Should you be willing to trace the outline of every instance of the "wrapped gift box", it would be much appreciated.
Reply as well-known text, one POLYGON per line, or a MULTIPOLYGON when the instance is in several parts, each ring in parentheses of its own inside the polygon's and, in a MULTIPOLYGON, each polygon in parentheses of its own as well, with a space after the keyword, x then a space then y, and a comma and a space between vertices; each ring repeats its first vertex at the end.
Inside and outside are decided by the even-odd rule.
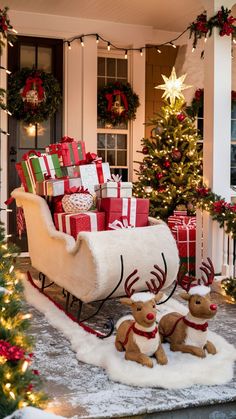
POLYGON ((109 163, 103 163, 100 161, 91 164, 87 164, 79 166, 79 172, 82 183, 82 186, 89 190, 90 193, 94 194, 94 186, 101 183, 101 184, 107 181, 111 176, 109 163))
POLYGON ((180 263, 183 263, 186 267, 188 271, 189 275, 195 276, 195 266, 196 244, 196 227, 193 225, 177 225, 175 228, 177 245, 179 251, 180 263))
POLYGON ((45 154, 43 155, 39 152, 32 150, 23 156, 22 162, 16 163, 16 169, 26 192, 36 193, 36 182, 42 181, 47 177, 53 178, 57 177, 58 178, 62 177, 62 173, 58 157, 57 155, 51 155, 49 156, 45 154))
POLYGON ((116 182, 110 181, 97 185, 96 184, 94 189, 98 198, 117 197, 115 198, 131 197, 132 195, 132 183, 130 182, 116 182))
POLYGON ((83 231, 103 231, 105 228, 105 213, 96 211, 88 211, 90 212, 76 213, 78 214, 58 213, 54 213, 54 220, 57 230, 64 232, 74 237, 76 240, 79 233, 83 231))
POLYGON ((105 212, 106 216, 106 229, 109 230, 113 229, 108 226, 117 221, 123 221, 124 216, 126 218, 129 226, 138 227, 148 226, 149 203, 149 199, 133 198, 100 198, 99 201, 99 206, 100 210, 105 212))
POLYGON ((81 187, 81 179, 79 178, 66 178, 64 179, 51 179, 45 180, 41 182, 36 182, 36 192, 38 195, 45 196, 52 196, 56 197, 65 194, 66 190, 70 189, 68 188, 77 187, 75 188, 81 187))
POLYGON ((69 137, 63 137, 62 142, 58 143, 50 144, 50 145, 46 147, 46 152, 49 154, 57 154, 59 158, 61 166, 67 166, 78 165, 86 160, 85 144, 84 141, 77 141, 69 137))
POLYGON ((169 217, 168 218, 168 225, 172 232, 175 238, 176 238, 176 234, 175 227, 178 225, 191 225, 196 226, 196 216, 187 216, 187 211, 174 211, 174 215, 169 217))

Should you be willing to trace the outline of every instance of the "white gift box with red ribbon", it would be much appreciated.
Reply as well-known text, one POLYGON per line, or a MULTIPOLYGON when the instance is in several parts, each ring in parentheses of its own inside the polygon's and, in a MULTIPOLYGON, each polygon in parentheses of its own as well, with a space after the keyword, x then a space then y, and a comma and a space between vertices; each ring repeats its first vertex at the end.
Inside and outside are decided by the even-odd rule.
POLYGON ((95 185, 94 189, 98 198, 108 198, 112 197, 117 198, 125 198, 132 197, 132 182, 122 182, 121 180, 121 176, 112 174, 110 180, 109 178, 107 182, 101 184, 95 185))
POLYGON ((90 193, 93 194, 95 193, 94 188, 95 185, 106 182, 111 176, 109 163, 102 163, 102 162, 98 160, 91 164, 87 164, 79 166, 79 172, 82 184, 83 187, 89 190, 90 193))

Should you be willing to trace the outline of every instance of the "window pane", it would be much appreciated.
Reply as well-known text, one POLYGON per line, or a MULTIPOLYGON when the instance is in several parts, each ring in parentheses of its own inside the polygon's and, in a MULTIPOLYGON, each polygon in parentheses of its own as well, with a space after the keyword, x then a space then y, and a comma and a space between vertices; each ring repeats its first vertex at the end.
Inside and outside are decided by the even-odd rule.
POLYGON ((98 134, 98 140, 97 145, 98 149, 105 149, 106 145, 105 147, 105 134, 98 134))
POLYGON ((22 148, 33 149, 36 147, 35 136, 35 125, 31 124, 28 124, 22 121, 21 121, 17 123, 19 131, 19 148, 22 148))
POLYGON ((117 149, 127 149, 127 135, 123 134, 118 134, 117 137, 117 149))
POLYGON ((105 76, 105 58, 101 57, 98 57, 98 76, 105 76))
POLYGON ((128 181, 128 169, 124 168, 111 168, 111 174, 119 174, 117 175, 122 176, 122 181, 124 182, 128 181))
POLYGON ((125 151, 117 151, 117 166, 127 166, 127 152, 125 151))
POLYGON ((46 72, 52 72, 52 49, 47 47, 39 47, 38 50, 38 68, 46 72))
POLYGON ((107 150, 107 160, 111 166, 112 166, 116 165, 115 158, 115 150, 107 150))
POLYGON ((127 78, 124 78, 118 77, 117 80, 118 81, 122 83, 127 83, 127 78))
POLYGON ((111 58, 108 58, 107 61, 107 76, 110 77, 115 77, 116 75, 116 60, 111 58))
POLYGON ((20 47, 20 68, 29 67, 31 68, 34 64, 35 66, 35 51, 36 51, 34 46, 22 45, 20 47))
POLYGON ((107 148, 110 149, 115 149, 115 135, 109 134, 107 134, 107 148))
POLYGON ((51 125, 51 121, 50 119, 41 123, 38 123, 37 128, 37 141, 38 147, 39 149, 43 149, 50 143, 51 125))
POLYGON ((231 165, 235 167, 236 167, 236 145, 232 144, 234 145, 231 145, 231 165))
POLYGON ((127 60, 125 59, 117 59, 117 77, 127 78, 127 60))
POLYGON ((236 101, 232 101, 231 106, 231 117, 232 119, 236 119, 236 101))
POLYGON ((98 150, 97 152, 99 158, 100 156, 105 163, 106 161, 105 154, 105 150, 98 150))
POLYGON ((236 138, 236 120, 232 120, 231 123, 231 140, 235 140, 236 138))
POLYGON ((104 77, 98 77, 97 81, 98 85, 98 88, 103 88, 105 86, 106 82, 104 77))

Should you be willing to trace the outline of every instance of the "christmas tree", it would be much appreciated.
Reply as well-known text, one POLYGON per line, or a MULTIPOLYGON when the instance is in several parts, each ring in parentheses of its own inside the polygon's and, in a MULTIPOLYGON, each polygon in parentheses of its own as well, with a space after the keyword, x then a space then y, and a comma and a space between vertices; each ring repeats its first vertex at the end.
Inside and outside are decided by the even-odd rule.
POLYGON ((37 391, 40 381, 39 372, 31 367, 33 355, 31 351, 32 349, 32 340, 26 333, 31 315, 25 311, 22 301, 22 286, 15 272, 15 262, 17 254, 16 248, 12 245, 8 244, 5 239, 3 226, 0 223, 0 417, 1 419, 21 407, 30 406, 44 407, 45 397, 42 393, 37 391))
POLYGON ((197 142, 200 138, 195 127, 194 119, 188 116, 185 110, 185 103, 182 91, 190 86, 183 85, 185 75, 177 79, 174 67, 169 78, 162 76, 166 83, 156 87, 165 90, 163 96, 165 105, 161 108, 161 113, 156 115, 150 121, 149 125, 153 126, 150 138, 142 139, 142 153, 144 157, 142 162, 135 162, 140 164, 139 168, 136 172, 138 176, 138 180, 135 184, 135 196, 150 198, 150 214, 165 219, 177 208, 187 208, 190 212, 194 212, 196 189, 201 181, 202 159, 197 142))

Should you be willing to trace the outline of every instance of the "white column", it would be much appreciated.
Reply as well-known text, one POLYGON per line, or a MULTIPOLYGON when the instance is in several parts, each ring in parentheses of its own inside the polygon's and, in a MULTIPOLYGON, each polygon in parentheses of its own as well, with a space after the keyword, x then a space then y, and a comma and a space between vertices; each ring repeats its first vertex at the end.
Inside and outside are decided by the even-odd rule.
MULTIPOLYGON (((204 134, 203 163, 203 172, 204 182, 216 193, 222 196, 228 201, 230 200, 230 163, 231 141, 231 37, 226 36, 220 37, 218 28, 214 28, 212 35, 208 40, 205 47, 204 68, 204 134)), ((204 214, 203 227, 203 258, 210 257, 213 261, 217 273, 221 272, 223 241, 223 235, 215 221, 214 223, 208 214, 204 214)), ((205 0, 204 5, 207 11, 208 19, 214 15, 220 10, 222 6, 230 8, 234 2, 230 0, 205 0)), ((197 260, 197 267, 201 262, 197 260)))
MULTIPOLYGON (((0 177, 1 181, 0 188, 0 208, 7 208, 4 203, 8 197, 8 181, 7 183, 8 175, 8 136, 1 134, 0 137, 1 142, 0 161, 0 168, 1 166, 0 177)), ((7 132, 7 115, 4 111, 0 111, 0 125, 2 129, 7 132)), ((5 71, 1 70, 0 73, 0 87, 6 90, 7 86, 7 77, 5 71)), ((8 228, 8 216, 7 218, 8 213, 5 211, 0 211, 0 220, 4 223, 6 232, 7 234, 8 228)), ((1 57, 1 65, 7 69, 7 46, 3 49, 3 53, 1 57)))
POLYGON ((139 97, 140 105, 137 109, 136 118, 131 124, 130 147, 129 160, 130 176, 130 181, 135 180, 134 168, 138 168, 137 163, 136 165, 132 162, 142 160, 139 153, 136 151, 141 149, 141 140, 145 134, 145 128, 144 124, 145 120, 145 63, 146 59, 145 55, 145 50, 143 50, 143 56, 141 56, 139 52, 135 51, 133 53, 131 63, 131 81, 133 90, 139 97))
POLYGON ((82 113, 82 138, 85 142, 87 151, 96 152, 97 148, 97 48, 96 39, 93 37, 89 38, 89 37, 85 39, 85 45, 83 48, 83 75, 82 90, 83 88, 82 99, 83 104, 82 113))

